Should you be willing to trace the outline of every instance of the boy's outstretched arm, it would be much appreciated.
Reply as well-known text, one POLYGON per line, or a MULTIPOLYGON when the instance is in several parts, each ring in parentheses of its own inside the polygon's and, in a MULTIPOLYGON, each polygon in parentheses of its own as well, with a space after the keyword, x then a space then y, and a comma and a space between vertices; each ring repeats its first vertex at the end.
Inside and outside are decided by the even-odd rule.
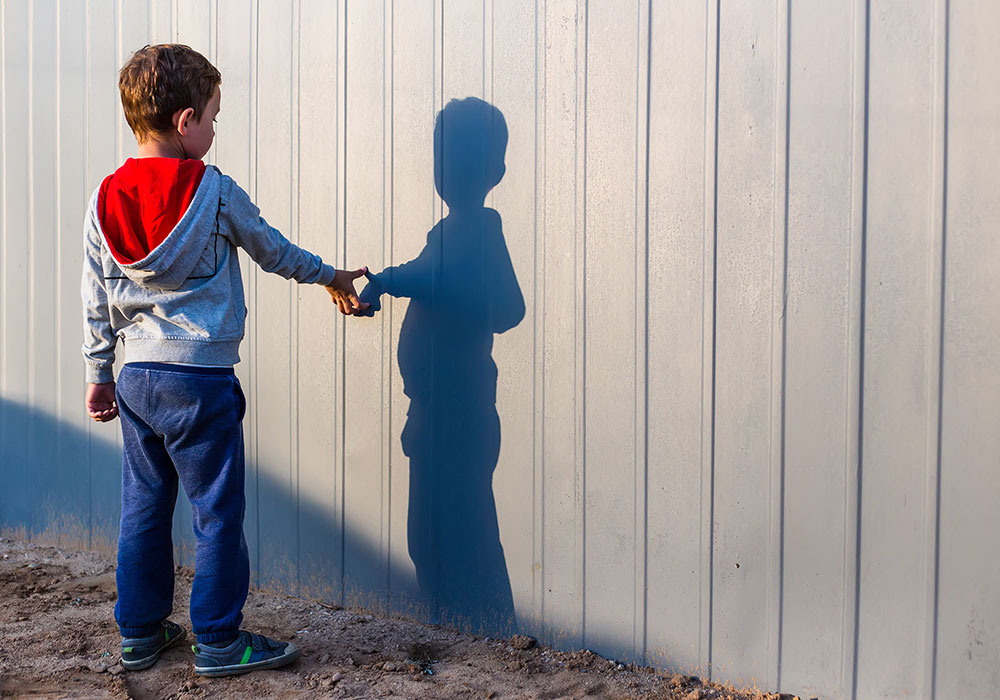
POLYGON ((96 226, 89 215, 85 224, 84 253, 81 287, 84 316, 84 341, 82 349, 86 364, 85 378, 88 384, 85 401, 85 407, 89 416, 97 422, 106 422, 112 420, 119 414, 115 398, 115 386, 113 374, 113 366, 117 339, 111 326, 109 309, 100 255, 101 244, 96 226))
POLYGON ((228 222, 229 235, 234 243, 245 250, 251 258, 264 270, 301 283, 324 285, 341 312, 347 315, 356 314, 368 306, 359 300, 352 281, 365 274, 366 269, 351 271, 338 270, 323 262, 320 257, 293 244, 260 216, 260 211, 245 191, 234 182, 224 211, 228 222))

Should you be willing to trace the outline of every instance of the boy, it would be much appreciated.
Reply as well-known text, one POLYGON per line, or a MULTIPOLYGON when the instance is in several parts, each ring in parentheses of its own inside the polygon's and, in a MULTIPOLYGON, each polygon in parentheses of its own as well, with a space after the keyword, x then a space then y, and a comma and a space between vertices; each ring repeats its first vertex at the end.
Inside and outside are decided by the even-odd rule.
POLYGON ((242 420, 246 402, 233 371, 244 329, 246 311, 236 246, 242 247, 261 268, 299 282, 323 284, 342 313, 354 314, 368 306, 359 302, 353 282, 365 272, 336 270, 314 255, 293 245, 264 221, 246 193, 231 179, 201 161, 214 140, 213 124, 219 111, 221 74, 206 58, 184 45, 157 45, 138 50, 120 70, 119 85, 124 112, 138 142, 138 154, 105 179, 92 196, 87 214, 82 292, 85 318, 86 405, 89 416, 100 423, 122 417, 123 451, 122 506, 118 551, 116 620, 122 635, 122 665, 132 671, 153 665, 162 651, 186 638, 185 630, 169 620, 173 597, 172 517, 179 481, 192 503, 196 544, 196 567, 190 611, 195 636, 195 673, 220 676, 286 665, 299 656, 296 646, 239 629, 249 584, 249 563, 242 525, 245 507, 242 420), (125 342, 126 362, 115 385, 112 369, 117 338, 125 342))

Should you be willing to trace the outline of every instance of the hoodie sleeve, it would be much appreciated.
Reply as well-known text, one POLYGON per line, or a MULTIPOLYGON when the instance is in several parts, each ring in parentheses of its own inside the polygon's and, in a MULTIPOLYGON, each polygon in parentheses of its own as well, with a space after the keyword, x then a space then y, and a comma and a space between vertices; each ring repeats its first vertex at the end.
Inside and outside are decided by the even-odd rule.
POLYGON ((84 316, 84 341, 82 350, 86 364, 85 376, 88 383, 107 383, 114 380, 113 367, 117 339, 111 326, 110 315, 101 259, 101 237, 94 220, 95 208, 90 206, 85 223, 84 250, 81 288, 84 316))
POLYGON ((255 262, 264 270, 298 282, 328 285, 333 282, 336 272, 332 266, 324 263, 320 257, 293 244, 261 217, 259 209, 242 188, 230 179, 229 195, 225 202, 224 213, 228 226, 229 236, 234 244, 244 249, 255 262))

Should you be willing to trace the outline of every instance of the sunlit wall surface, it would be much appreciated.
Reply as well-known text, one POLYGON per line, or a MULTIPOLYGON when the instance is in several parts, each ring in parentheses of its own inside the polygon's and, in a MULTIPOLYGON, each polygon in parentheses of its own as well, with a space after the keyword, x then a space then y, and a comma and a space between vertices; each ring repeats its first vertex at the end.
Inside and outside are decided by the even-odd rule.
MULTIPOLYGON (((295 286, 243 262, 250 322, 237 372, 247 392, 248 509, 246 524, 255 584, 336 602, 361 603, 430 619, 453 618, 491 634, 523 631, 559 645, 804 695, 828 698, 982 698, 1000 688, 1000 506, 1000 83, 1000 4, 976 0, 712 1, 512 0, 1 0, 0 5, 0 522, 5 533, 71 546, 114 548, 119 496, 119 424, 90 425, 84 416, 79 285, 87 195, 136 148, 117 101, 116 69, 143 44, 180 41, 205 53, 223 72, 222 110, 210 159, 250 192, 271 224, 336 265, 402 269, 428 254, 431 298, 386 294, 374 319, 340 319, 322 289, 295 286), (476 225, 463 226, 435 191, 434 116, 452 99, 473 96, 497 108, 509 129, 504 171, 476 225)), ((190 506, 182 498, 174 528, 179 563, 193 564, 190 506)))

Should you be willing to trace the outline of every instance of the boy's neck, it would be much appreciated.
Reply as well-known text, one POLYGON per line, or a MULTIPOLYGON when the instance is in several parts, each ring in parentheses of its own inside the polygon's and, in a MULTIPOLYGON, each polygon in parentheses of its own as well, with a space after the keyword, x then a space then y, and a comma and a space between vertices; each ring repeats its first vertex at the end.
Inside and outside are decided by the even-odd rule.
POLYGON ((162 140, 157 140, 152 138, 138 144, 137 158, 167 158, 186 159, 187 157, 179 143, 162 140))

